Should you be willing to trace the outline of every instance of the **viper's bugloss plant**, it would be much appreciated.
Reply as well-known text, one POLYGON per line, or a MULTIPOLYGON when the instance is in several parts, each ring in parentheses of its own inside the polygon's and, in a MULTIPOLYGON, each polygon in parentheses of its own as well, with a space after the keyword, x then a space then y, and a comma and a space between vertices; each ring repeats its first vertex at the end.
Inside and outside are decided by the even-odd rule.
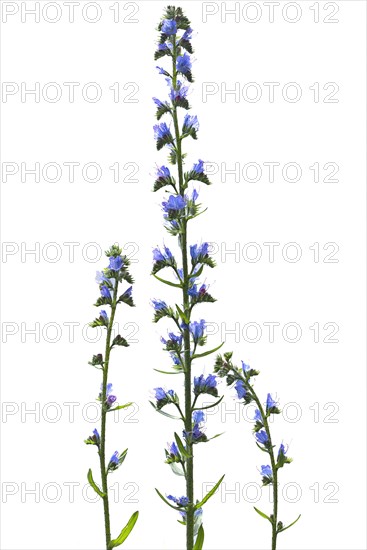
POLYGON ((121 295, 118 286, 122 283, 133 284, 133 280, 128 270, 129 262, 127 257, 121 255, 122 251, 117 245, 113 245, 105 254, 109 259, 109 265, 100 272, 97 272, 96 281, 99 287, 100 295, 95 303, 95 307, 109 307, 109 314, 105 309, 101 309, 97 318, 90 323, 90 327, 103 327, 106 332, 106 342, 104 355, 100 354, 94 355, 89 364, 102 371, 102 381, 97 399, 101 407, 101 421, 100 432, 95 428, 92 435, 85 440, 86 444, 96 446, 99 457, 102 490, 98 487, 93 478, 91 469, 89 469, 87 477, 90 485, 103 501, 106 545, 106 550, 114 548, 122 544, 131 532, 138 518, 139 513, 135 512, 116 539, 111 540, 110 520, 108 490, 108 475, 118 469, 125 460, 128 448, 121 452, 115 451, 106 463, 106 427, 107 413, 129 407, 132 403, 121 405, 115 405, 117 398, 114 394, 112 383, 108 382, 110 355, 112 350, 120 346, 127 347, 129 343, 119 334, 112 339, 112 333, 116 310, 118 305, 123 303, 129 306, 134 306, 132 295, 132 286, 129 286, 121 295))
POLYGON ((152 301, 155 323, 166 316, 174 323, 174 330, 161 340, 172 361, 172 373, 182 374, 184 378, 184 398, 182 403, 176 391, 159 387, 155 388, 153 407, 163 415, 183 421, 182 436, 174 432, 174 439, 165 451, 166 463, 170 465, 174 473, 185 478, 185 492, 184 496, 163 495, 157 490, 164 502, 180 513, 180 521, 186 528, 186 550, 199 550, 203 547, 204 533, 202 522, 202 507, 218 488, 224 476, 200 502, 194 498, 194 445, 211 440, 205 433, 205 414, 203 410, 217 405, 222 398, 205 407, 198 404, 202 395, 218 396, 216 376, 199 374, 192 379, 192 365, 195 360, 214 352, 220 347, 200 353, 200 348, 206 344, 206 320, 192 320, 192 312, 197 305, 216 301, 208 291, 208 286, 200 278, 205 267, 213 268, 215 264, 209 253, 209 243, 195 243, 188 246, 188 223, 203 212, 198 201, 199 191, 192 182, 210 183, 204 169, 204 161, 198 160, 189 170, 184 170, 183 141, 189 138, 197 139, 199 124, 197 117, 184 112, 190 108, 188 100, 189 83, 193 82, 191 55, 193 51, 191 42, 192 32, 189 21, 180 7, 168 6, 158 26, 160 34, 154 60, 168 61, 166 67, 157 67, 160 74, 165 75, 168 88, 168 97, 163 100, 152 98, 157 108, 156 114, 158 121, 165 115, 170 122, 160 122, 153 127, 157 150, 167 147, 169 154, 169 163, 175 166, 177 175, 171 174, 171 169, 164 165, 157 168, 154 191, 164 189, 166 193, 162 206, 165 230, 172 236, 177 237, 180 250, 180 258, 176 259, 174 255, 166 245, 153 251, 153 275, 160 281, 181 291, 181 305, 168 305, 164 300, 156 299, 152 301), (157 273, 164 269, 172 273, 171 280, 159 277, 157 273), (176 408, 178 416, 167 413, 163 408, 170 406, 176 408))
POLYGON ((287 454, 287 449, 283 443, 280 444, 277 451, 271 437, 269 422, 270 417, 281 412, 277 403, 269 393, 267 397, 265 405, 263 405, 256 392, 253 386, 253 379, 260 373, 243 362, 240 368, 233 365, 232 360, 232 352, 228 352, 217 356, 214 368, 215 374, 221 378, 226 378, 227 386, 234 386, 238 398, 245 405, 255 403, 257 407, 255 410, 253 431, 256 444, 260 450, 264 452, 267 456, 270 464, 261 465, 260 472, 263 485, 272 485, 273 489, 273 513, 269 516, 264 513, 255 507, 254 508, 258 514, 269 521, 272 527, 272 550, 276 550, 277 539, 277 535, 290 527, 296 523, 300 517, 287 526, 284 525, 282 521, 278 521, 278 472, 285 464, 289 464, 292 460, 287 454))

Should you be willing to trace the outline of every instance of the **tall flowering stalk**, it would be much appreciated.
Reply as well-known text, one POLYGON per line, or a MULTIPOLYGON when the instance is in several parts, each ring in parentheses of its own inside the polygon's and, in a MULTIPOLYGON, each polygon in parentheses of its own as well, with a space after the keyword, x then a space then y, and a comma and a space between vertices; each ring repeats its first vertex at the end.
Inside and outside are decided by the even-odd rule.
POLYGON ((173 373, 182 373, 184 377, 184 401, 183 406, 177 393, 171 389, 155 388, 154 408, 165 416, 181 420, 183 424, 182 436, 174 433, 174 440, 166 450, 166 461, 171 467, 174 473, 185 478, 186 494, 178 498, 169 494, 166 498, 157 490, 160 497, 172 508, 179 511, 181 518, 180 523, 186 526, 186 550, 199 550, 203 547, 204 533, 202 522, 202 506, 214 493, 221 483, 223 476, 208 494, 199 502, 194 500, 194 448, 195 444, 210 441, 204 432, 205 416, 204 409, 218 404, 222 398, 207 407, 196 406, 201 395, 208 394, 216 398, 218 394, 216 376, 210 375, 206 377, 202 374, 192 379, 192 365, 194 360, 214 352, 220 347, 201 353, 197 350, 206 343, 205 320, 192 321, 193 308, 202 303, 215 301, 208 291, 208 285, 198 281, 205 267, 214 267, 215 263, 209 255, 208 243, 196 243, 188 247, 188 222, 197 217, 202 211, 197 201, 199 194, 192 182, 210 183, 204 171, 204 162, 200 159, 189 171, 184 171, 183 141, 190 137, 196 140, 199 127, 198 118, 186 113, 180 123, 178 113, 190 109, 188 99, 189 83, 193 82, 191 56, 193 52, 191 43, 192 33, 189 21, 180 8, 168 6, 158 28, 160 35, 154 59, 168 58, 167 68, 158 67, 159 73, 165 76, 168 87, 168 99, 163 101, 153 98, 157 108, 156 114, 158 121, 166 114, 172 124, 161 122, 153 127, 158 151, 167 146, 169 153, 169 162, 177 168, 176 178, 167 166, 161 166, 157 170, 154 192, 164 188, 167 194, 162 206, 165 228, 171 236, 177 237, 181 255, 178 262, 168 247, 156 248, 153 252, 153 275, 160 281, 181 291, 181 305, 170 306, 163 300, 153 300, 152 304, 155 310, 154 322, 166 317, 174 321, 176 332, 169 332, 168 337, 161 340, 173 363, 173 373), (170 270, 174 280, 164 279, 156 274, 163 269, 170 270), (176 408, 178 417, 161 410, 168 405, 176 408))
POLYGON ((281 443, 276 454, 274 451, 275 447, 272 441, 269 424, 269 420, 270 416, 281 412, 276 401, 272 397, 270 393, 267 396, 266 402, 264 406, 256 393, 251 380, 260 373, 242 361, 242 368, 235 367, 231 361, 232 355, 232 351, 216 357, 214 372, 221 378, 225 377, 228 386, 234 385, 238 397, 246 406, 252 402, 256 404, 254 419, 255 424, 253 429, 255 437, 255 441, 260 450, 267 454, 269 458, 270 464, 262 465, 260 470, 263 486, 272 485, 273 489, 273 513, 269 516, 264 513, 254 506, 254 508, 257 513, 271 523, 272 531, 272 542, 271 546, 272 550, 276 550, 277 540, 278 534, 293 526, 299 520, 300 516, 293 522, 287 526, 278 520, 278 471, 286 464, 291 463, 292 459, 287 456, 287 451, 285 445, 281 443))
POLYGON ((116 539, 111 540, 110 520, 108 490, 108 476, 120 467, 126 457, 128 449, 120 453, 116 450, 106 464, 106 422, 108 413, 129 407, 132 403, 121 405, 115 404, 117 398, 113 393, 112 385, 108 380, 110 356, 112 350, 119 346, 128 347, 128 342, 119 334, 112 339, 112 333, 116 310, 118 305, 123 303, 129 306, 134 306, 132 295, 132 285, 121 294, 119 292, 119 284, 123 282, 132 284, 133 280, 128 270, 129 262, 127 257, 121 255, 122 251, 117 245, 113 245, 105 254, 109 259, 109 265, 102 272, 97 272, 96 281, 99 285, 100 295, 95 304, 96 307, 110 306, 110 315, 103 308, 96 319, 90 323, 90 327, 103 327, 106 331, 106 342, 104 356, 100 354, 94 355, 89 364, 102 371, 102 381, 99 394, 97 398, 101 405, 101 421, 100 434, 96 428, 90 437, 85 440, 86 444, 97 446, 99 458, 102 490, 98 487, 93 478, 91 469, 89 469, 87 477, 90 485, 103 501, 106 545, 106 550, 110 550, 122 544, 131 532, 138 518, 139 513, 135 512, 116 539))

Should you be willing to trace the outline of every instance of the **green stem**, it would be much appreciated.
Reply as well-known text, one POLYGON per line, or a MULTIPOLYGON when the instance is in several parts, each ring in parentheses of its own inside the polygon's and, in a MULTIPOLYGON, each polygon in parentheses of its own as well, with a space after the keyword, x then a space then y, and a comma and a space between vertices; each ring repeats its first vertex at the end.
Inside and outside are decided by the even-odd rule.
MULTIPOLYGON (((186 446, 189 456, 186 462, 186 495, 189 501, 186 514, 186 550, 192 550, 194 545, 194 499, 193 446, 188 437, 186 446)), ((183 329, 185 377, 185 429, 186 433, 192 432, 191 371, 190 336, 188 327, 183 329)), ((184 312, 190 322, 190 308, 188 291, 189 287, 188 255, 187 250, 187 222, 185 218, 182 222, 182 232, 180 237, 180 241, 182 254, 183 280, 182 291, 184 312)), ((184 196, 183 165, 181 143, 181 137, 178 124, 177 108, 173 104, 172 115, 175 133, 179 188, 180 195, 184 196)), ((176 64, 177 56, 176 35, 173 35, 172 68, 172 86, 176 90, 177 82, 177 75, 176 64)))
POLYGON ((273 507, 272 530, 272 550, 276 550, 277 536, 277 526, 278 504, 278 472, 276 467, 276 463, 274 455, 272 442, 271 437, 270 429, 267 416, 261 403, 254 389, 245 379, 241 377, 250 393, 252 397, 256 403, 261 414, 263 421, 264 428, 268 437, 269 443, 269 448, 268 453, 270 457, 271 464, 273 475, 273 507))
POLYGON ((102 483, 102 490, 105 495, 103 498, 104 514, 106 545, 106 550, 110 550, 111 535, 110 528, 109 503, 108 496, 107 473, 105 458, 106 425, 107 410, 105 406, 107 395, 108 370, 109 364, 112 329, 115 315, 118 284, 116 279, 111 308, 111 315, 107 329, 107 333, 103 373, 102 394, 101 432, 99 453, 100 459, 100 467, 102 483))

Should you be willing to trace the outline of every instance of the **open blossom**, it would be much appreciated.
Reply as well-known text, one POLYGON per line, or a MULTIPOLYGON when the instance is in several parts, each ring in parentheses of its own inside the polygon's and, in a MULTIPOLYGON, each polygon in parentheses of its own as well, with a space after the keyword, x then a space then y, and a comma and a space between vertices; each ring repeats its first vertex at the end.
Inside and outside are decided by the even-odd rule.
POLYGON ((186 133, 190 132, 192 129, 198 132, 199 128, 199 123, 198 119, 196 115, 192 116, 193 115, 186 114, 184 118, 183 125, 183 132, 186 133))
POLYGON ((191 59, 188 53, 185 52, 182 56, 178 56, 177 58, 176 65, 177 71, 182 72, 180 73, 187 74, 191 70, 192 66, 191 59))
POLYGON ((102 285, 100 289, 100 290, 102 297, 110 299, 112 298, 111 295, 110 291, 106 285, 102 285))
POLYGON ((261 430, 255 434, 255 436, 258 442, 265 445, 269 441, 268 436, 265 430, 261 430))
POLYGON ((164 19, 162 23, 161 32, 169 36, 177 33, 177 25, 175 20, 173 19, 164 19))
POLYGON ((156 311, 160 311, 166 309, 167 309, 168 306, 167 306, 166 302, 162 301, 163 300, 152 299, 151 303, 156 311))
POLYGON ((261 474, 262 476, 271 478, 273 474, 271 466, 267 465, 262 465, 261 468, 261 474))
POLYGON ((161 167, 156 169, 156 175, 157 179, 164 178, 168 178, 171 176, 169 168, 165 166, 161 166, 161 167))
POLYGON ((115 256, 117 257, 111 256, 109 259, 110 263, 109 264, 109 269, 115 271, 116 271, 120 270, 123 265, 123 261, 121 256, 115 256))
POLYGON ((204 171, 204 161, 200 159, 199 160, 197 164, 196 162, 193 166, 192 171, 197 173, 198 174, 202 174, 204 171))
POLYGON ((203 337, 205 328, 206 328, 206 324, 205 320, 202 319, 198 322, 194 321, 189 324, 189 329, 195 343, 197 343, 199 339, 203 337))
POLYGON ((167 495, 167 499, 171 500, 172 501, 178 506, 184 507, 188 505, 189 501, 189 499, 185 496, 180 497, 178 498, 171 495, 167 495))
POLYGON ((186 203, 184 198, 180 195, 170 195, 168 199, 168 201, 164 201, 162 204, 163 211, 167 213, 183 210, 186 206, 186 203))
POLYGON ((158 247, 153 250, 153 259, 155 262, 162 261, 167 261, 173 259, 173 255, 169 248, 165 246, 164 247, 164 252, 161 251, 158 247))
POLYGON ((247 392, 246 389, 245 385, 243 381, 239 379, 239 380, 236 381, 235 386, 234 386, 237 393, 237 395, 239 399, 243 399, 246 395, 247 392))
POLYGON ((194 394, 197 395, 207 393, 216 396, 218 395, 217 387, 217 383, 216 376, 210 374, 205 378, 203 374, 198 377, 194 377, 194 394))
POLYGON ((173 141, 173 138, 170 130, 166 123, 164 123, 166 122, 155 125, 154 124, 153 130, 154 128, 154 136, 156 140, 160 139, 164 139, 167 141, 173 141))
POLYGON ((199 256, 204 257, 208 255, 209 247, 209 243, 205 242, 200 245, 196 244, 190 246, 190 254, 193 261, 194 261, 198 260, 199 256))

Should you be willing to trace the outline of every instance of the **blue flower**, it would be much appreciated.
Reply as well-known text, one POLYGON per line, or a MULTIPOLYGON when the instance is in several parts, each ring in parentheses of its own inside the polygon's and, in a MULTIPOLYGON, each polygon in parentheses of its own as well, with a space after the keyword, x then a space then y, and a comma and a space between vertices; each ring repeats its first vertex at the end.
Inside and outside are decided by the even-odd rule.
POLYGON ((168 450, 170 455, 174 455, 172 456, 176 458, 181 458, 178 448, 175 442, 172 442, 169 446, 168 450))
POLYGON ((105 310, 101 310, 100 313, 100 318, 101 316, 103 320, 104 320, 107 325, 109 321, 109 320, 108 316, 105 310))
POLYGON ((207 285, 203 284, 201 285, 199 289, 198 288, 198 287, 195 283, 188 291, 188 295, 194 298, 205 295, 207 291, 207 285))
POLYGON ((246 395, 247 391, 244 382, 240 379, 236 381, 235 386, 234 386, 237 393, 238 399, 243 399, 246 395))
POLYGON ((155 124, 153 128, 154 130, 154 136, 156 140, 163 139, 167 141, 173 141, 173 139, 169 128, 165 122, 156 125, 155 124))
POLYGON ((118 451, 115 451, 111 458, 110 459, 110 464, 118 465, 119 463, 119 456, 118 451))
POLYGON ((203 337, 206 324, 205 320, 201 319, 199 323, 195 321, 191 323, 190 322, 189 329, 192 335, 194 341, 196 344, 199 340, 199 339, 203 337))
MULTIPOLYGON (((201 508, 200 508, 194 511, 194 520, 196 524, 200 519, 203 513, 203 509, 201 508)), ((180 513, 182 517, 183 522, 186 524, 186 515, 187 517, 186 511, 181 511, 180 509, 180 513)))
POLYGON ((203 411, 201 410, 197 410, 192 412, 192 419, 194 424, 201 424, 199 423, 205 422, 205 415, 203 411))
POLYGON ((110 406, 116 401, 116 396, 112 395, 109 395, 106 402, 107 406, 111 407, 110 406))
POLYGON ((95 429, 94 428, 93 433, 97 441, 101 440, 100 439, 100 436, 98 431, 99 430, 95 429))
POLYGON ((262 430, 254 434, 258 442, 264 445, 268 443, 269 439, 268 440, 268 436, 265 430, 262 430))
POLYGON ((123 261, 121 256, 115 256, 117 257, 111 256, 109 259, 110 263, 109 264, 109 269, 113 271, 117 271, 120 270, 123 265, 123 261))
POLYGON ((256 409, 255 411, 254 420, 262 423, 263 421, 261 413, 259 409, 256 409))
POLYGON ((160 311, 168 308, 167 303, 161 300, 152 299, 152 304, 154 308, 156 311, 160 311))
POLYGON ((164 19, 162 22, 161 32, 169 36, 172 35, 176 34, 177 30, 177 25, 175 20, 173 19, 164 19))
POLYGON ((280 444, 277 458, 278 458, 279 461, 279 458, 282 454, 285 458, 286 454, 286 452, 284 444, 282 444, 284 443, 280 444))
POLYGON ((242 365, 242 368, 243 372, 245 375, 250 371, 251 367, 248 365, 243 362, 245 361, 241 361, 242 365))
POLYGON ((170 86, 169 98, 170 98, 172 102, 177 101, 179 101, 183 99, 186 99, 189 89, 189 87, 182 84, 181 81, 177 81, 176 85, 176 89, 174 89, 171 83, 171 79, 167 79, 167 82, 170 86))
POLYGON ((162 101, 155 97, 152 98, 157 107, 159 108, 164 106, 164 103, 162 101))
POLYGON ((109 282, 109 280, 101 271, 97 271, 96 274, 95 281, 99 284, 103 283, 104 282, 109 282))
MULTIPOLYGON (((112 383, 107 383, 106 388, 106 393, 107 395, 111 394, 113 386, 112 383)), ((103 388, 103 384, 101 384, 101 391, 103 388)))
POLYGON ((156 175, 157 179, 164 178, 170 178, 171 175, 170 172, 169 168, 165 167, 166 166, 161 166, 161 167, 156 169, 156 175))
POLYGON ((174 403, 177 402, 178 404, 178 398, 175 393, 173 389, 166 391, 162 388, 160 387, 158 388, 154 388, 156 401, 157 399, 156 408, 159 410, 166 405, 170 403, 174 403))
POLYGON ((190 56, 186 52, 181 56, 177 56, 176 67, 177 71, 182 72, 180 73, 186 74, 190 72, 192 65, 190 56))
POLYGON ((163 202, 162 205, 163 211, 167 213, 177 212, 184 209, 186 207, 186 203, 184 198, 180 195, 170 195, 168 199, 168 201, 163 202))
POLYGON ((158 68, 159 74, 166 74, 166 72, 164 68, 157 66, 156 65, 157 70, 158 68))
POLYGON ((181 40, 191 40, 192 36, 192 34, 193 30, 189 27, 188 27, 182 36, 181 40))
POLYGON ((218 396, 217 383, 216 376, 210 374, 205 378, 203 374, 198 377, 194 377, 194 393, 197 397, 197 395, 206 393, 212 395, 216 397, 218 396))
POLYGON ((105 298, 111 299, 111 295, 110 291, 107 286, 103 284, 100 288, 101 295, 105 298))
POLYGON ((155 397, 157 401, 159 401, 165 399, 166 399, 167 395, 166 391, 159 387, 154 389, 155 393, 155 397))
POLYGON ((189 501, 188 497, 184 496, 178 498, 171 495, 167 495, 167 499, 171 500, 172 501, 178 506, 184 507, 188 505, 189 501))
POLYGON ((186 114, 184 118, 183 125, 183 131, 184 133, 188 133, 192 130, 196 131, 195 132, 199 130, 199 123, 198 119, 196 115, 192 116, 188 114, 186 114))
POLYGON ((194 244, 196 245, 190 245, 190 253, 192 260, 197 261, 200 256, 204 256, 204 257, 208 255, 209 245, 206 241, 200 245, 194 244))
POLYGON ((271 478, 273 474, 271 466, 267 465, 262 465, 261 468, 261 474, 262 476, 271 478))
POLYGON ((199 159, 198 163, 194 164, 192 170, 192 171, 197 173, 198 174, 202 174, 204 171, 204 161, 200 159, 199 159))
POLYGON ((162 261, 168 261, 173 259, 173 255, 169 249, 168 247, 164 246, 164 252, 161 252, 161 251, 158 247, 153 250, 153 259, 155 262, 162 261))
POLYGON ((267 396, 266 406, 266 410, 267 412, 272 411, 272 409, 277 408, 277 404, 273 399, 270 393, 268 393, 267 396))

